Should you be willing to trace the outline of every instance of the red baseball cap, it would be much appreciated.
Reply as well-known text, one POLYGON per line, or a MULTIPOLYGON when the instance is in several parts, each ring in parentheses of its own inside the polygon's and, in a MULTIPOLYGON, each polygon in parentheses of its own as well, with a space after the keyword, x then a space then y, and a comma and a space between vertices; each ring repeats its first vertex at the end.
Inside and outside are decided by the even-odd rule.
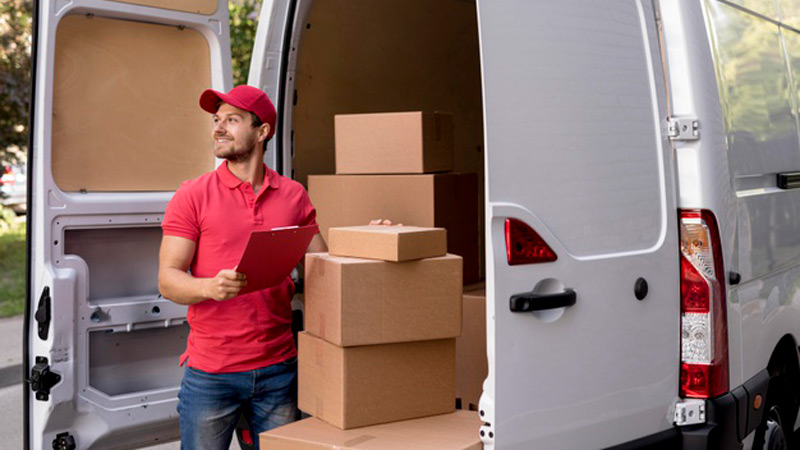
POLYGON ((218 111, 220 104, 224 102, 236 107, 253 113, 258 116, 262 123, 269 123, 270 129, 267 140, 271 139, 275 132, 276 110, 273 104, 265 93, 259 89, 246 85, 241 85, 235 87, 226 94, 210 89, 205 90, 200 97, 199 103, 202 109, 210 113, 214 114, 218 111))

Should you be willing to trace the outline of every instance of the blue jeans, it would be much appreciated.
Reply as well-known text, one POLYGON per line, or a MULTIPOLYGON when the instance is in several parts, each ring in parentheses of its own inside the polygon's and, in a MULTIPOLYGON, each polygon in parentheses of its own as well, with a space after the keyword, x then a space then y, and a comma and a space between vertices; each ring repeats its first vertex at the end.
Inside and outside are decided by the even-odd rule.
POLYGON ((259 433, 294 421, 297 413, 296 391, 297 359, 292 358, 287 361, 256 370, 235 373, 213 374, 186 367, 178 397, 178 408, 182 450, 228 450, 241 413, 249 424, 251 436, 258 450, 259 433))

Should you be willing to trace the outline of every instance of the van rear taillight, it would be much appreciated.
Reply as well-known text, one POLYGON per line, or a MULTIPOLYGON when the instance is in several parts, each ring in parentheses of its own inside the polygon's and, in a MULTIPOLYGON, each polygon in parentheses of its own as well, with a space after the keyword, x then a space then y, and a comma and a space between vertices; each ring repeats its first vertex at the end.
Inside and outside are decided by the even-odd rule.
POLYGON ((680 397, 701 398, 712 398, 727 392, 729 387, 726 308, 721 249, 718 227, 713 213, 707 210, 680 210, 681 292, 681 368, 680 397))
POLYGON ((508 265, 512 265, 529 264, 554 261, 558 258, 556 254, 538 234, 530 226, 518 219, 508 218, 505 223, 505 233, 508 265))

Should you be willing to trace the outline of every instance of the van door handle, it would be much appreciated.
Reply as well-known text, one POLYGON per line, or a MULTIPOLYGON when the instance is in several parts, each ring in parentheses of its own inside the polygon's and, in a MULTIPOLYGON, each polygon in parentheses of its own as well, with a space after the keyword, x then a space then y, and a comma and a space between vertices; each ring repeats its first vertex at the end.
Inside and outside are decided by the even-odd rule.
POLYGON ((528 312, 552 309, 572 306, 576 304, 576 292, 570 288, 566 288, 564 292, 552 294, 536 294, 531 292, 512 295, 510 298, 510 310, 513 312, 528 312))

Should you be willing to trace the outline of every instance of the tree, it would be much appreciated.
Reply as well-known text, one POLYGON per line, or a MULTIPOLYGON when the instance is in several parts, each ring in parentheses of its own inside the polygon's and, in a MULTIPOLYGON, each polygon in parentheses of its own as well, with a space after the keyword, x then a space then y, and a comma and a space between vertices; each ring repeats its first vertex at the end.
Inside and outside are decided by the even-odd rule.
POLYGON ((255 38, 258 18, 260 9, 260 0, 229 0, 231 47, 234 86, 247 83, 248 74, 253 46, 255 38))
POLYGON ((19 159, 27 150, 28 109, 29 105, 30 85, 32 0, 4 0, 0 5, 0 162, 19 159))

